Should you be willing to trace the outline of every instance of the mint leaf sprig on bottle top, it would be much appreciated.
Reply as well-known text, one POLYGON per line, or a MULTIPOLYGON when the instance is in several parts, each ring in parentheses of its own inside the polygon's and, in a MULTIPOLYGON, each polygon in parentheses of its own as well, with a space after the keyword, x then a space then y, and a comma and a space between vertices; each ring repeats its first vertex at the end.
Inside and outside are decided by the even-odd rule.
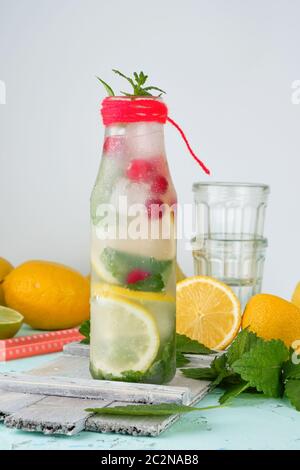
MULTIPOLYGON (((134 72, 132 77, 127 76, 119 70, 113 69, 112 71, 116 74, 125 79, 132 87, 132 93, 121 91, 121 95, 122 94, 128 97, 141 96, 153 96, 150 91, 155 91, 160 93, 157 97, 159 97, 167 92, 158 87, 150 85, 144 86, 148 78, 148 75, 145 75, 143 71, 138 73, 134 72)), ((109 97, 110 96, 116 96, 111 86, 107 84, 104 80, 99 77, 96 77, 104 87, 109 97)))
MULTIPOLYGON (((148 98, 146 97, 160 98, 163 94, 167 94, 164 90, 159 87, 152 85, 145 85, 148 79, 148 75, 146 75, 143 71, 139 72, 134 72, 132 77, 126 75, 122 72, 116 69, 112 69, 113 72, 128 82, 132 88, 132 92, 120 91, 120 94, 126 97, 134 99, 136 97, 141 97, 148 98), (154 94, 151 92, 158 92, 158 94, 154 94)), ((184 132, 181 128, 178 123, 173 120, 169 115, 166 115, 166 119, 162 123, 168 122, 177 129, 186 145, 187 148, 190 154, 199 165, 206 174, 210 175, 210 171, 206 165, 199 158, 195 153, 191 147, 189 142, 184 132)), ((95 76, 104 87, 107 94, 109 98, 113 97, 117 98, 118 97, 115 93, 112 87, 105 81, 101 77, 95 76)))

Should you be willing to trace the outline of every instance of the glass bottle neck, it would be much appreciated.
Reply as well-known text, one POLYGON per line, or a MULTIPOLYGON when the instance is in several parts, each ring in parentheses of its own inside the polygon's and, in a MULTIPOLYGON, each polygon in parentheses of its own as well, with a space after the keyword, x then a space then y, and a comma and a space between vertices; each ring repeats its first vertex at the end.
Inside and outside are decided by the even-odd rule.
POLYGON ((105 134, 108 136, 126 136, 130 137, 149 136, 156 134, 158 139, 159 133, 163 140, 164 136, 164 124, 153 122, 132 122, 134 123, 115 124, 105 127, 105 134))
POLYGON ((126 153, 130 159, 159 158, 165 160, 166 158, 164 139, 164 131, 163 124, 152 122, 136 122, 130 123, 107 126, 105 130, 105 141, 109 141, 118 144, 114 147, 118 147, 122 153, 126 153))

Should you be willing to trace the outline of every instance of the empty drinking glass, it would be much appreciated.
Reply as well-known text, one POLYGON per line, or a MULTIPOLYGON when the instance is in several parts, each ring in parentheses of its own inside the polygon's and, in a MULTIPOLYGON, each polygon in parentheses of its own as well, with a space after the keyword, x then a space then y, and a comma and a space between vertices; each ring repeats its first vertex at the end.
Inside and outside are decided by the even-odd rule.
POLYGON ((239 298, 243 308, 250 297, 261 291, 265 253, 267 245, 267 239, 263 238, 265 213, 269 191, 269 186, 261 184, 239 183, 195 183, 193 187, 196 212, 196 236, 192 241, 195 275, 207 275, 217 278, 231 287, 239 298))

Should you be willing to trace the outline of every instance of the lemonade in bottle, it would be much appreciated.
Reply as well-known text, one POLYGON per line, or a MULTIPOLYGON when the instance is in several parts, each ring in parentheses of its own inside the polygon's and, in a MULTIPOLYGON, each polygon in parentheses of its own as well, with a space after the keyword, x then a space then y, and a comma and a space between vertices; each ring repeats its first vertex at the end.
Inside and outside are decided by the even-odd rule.
POLYGON ((176 282, 175 276, 176 264, 176 224, 175 219, 176 195, 169 171, 165 152, 163 124, 166 120, 167 108, 161 99, 148 96, 108 97, 102 101, 102 115, 105 128, 103 151, 99 172, 91 197, 91 225, 92 229, 91 252, 91 317, 90 370, 93 378, 153 383, 166 383, 172 379, 176 371, 175 352, 176 282))
POLYGON ((95 379, 118 380, 161 384, 169 382, 176 373, 176 320, 176 210, 177 198, 168 167, 164 143, 164 125, 167 120, 179 130, 192 155, 205 170, 204 166, 193 153, 182 130, 168 115, 168 110, 160 96, 163 91, 156 87, 145 86, 146 77, 142 72, 131 79, 118 71, 114 71, 131 83, 134 92, 125 96, 115 96, 111 88, 100 79, 110 96, 103 100, 101 111, 105 132, 102 157, 99 172, 91 196, 91 293, 90 372, 95 379), (150 96, 150 90, 161 92, 158 97, 150 96))

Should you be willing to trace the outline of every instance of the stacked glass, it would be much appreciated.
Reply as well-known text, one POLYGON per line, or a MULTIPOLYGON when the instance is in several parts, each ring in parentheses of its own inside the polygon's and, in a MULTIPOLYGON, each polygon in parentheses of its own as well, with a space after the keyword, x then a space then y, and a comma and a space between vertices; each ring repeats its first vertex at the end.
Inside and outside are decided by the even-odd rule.
POLYGON ((196 236, 192 241, 195 274, 212 276, 230 286, 238 297, 243 309, 251 296, 261 292, 264 265, 267 240, 264 236, 264 223, 269 191, 269 186, 262 184, 238 183, 195 183, 193 187, 196 212, 196 236))

